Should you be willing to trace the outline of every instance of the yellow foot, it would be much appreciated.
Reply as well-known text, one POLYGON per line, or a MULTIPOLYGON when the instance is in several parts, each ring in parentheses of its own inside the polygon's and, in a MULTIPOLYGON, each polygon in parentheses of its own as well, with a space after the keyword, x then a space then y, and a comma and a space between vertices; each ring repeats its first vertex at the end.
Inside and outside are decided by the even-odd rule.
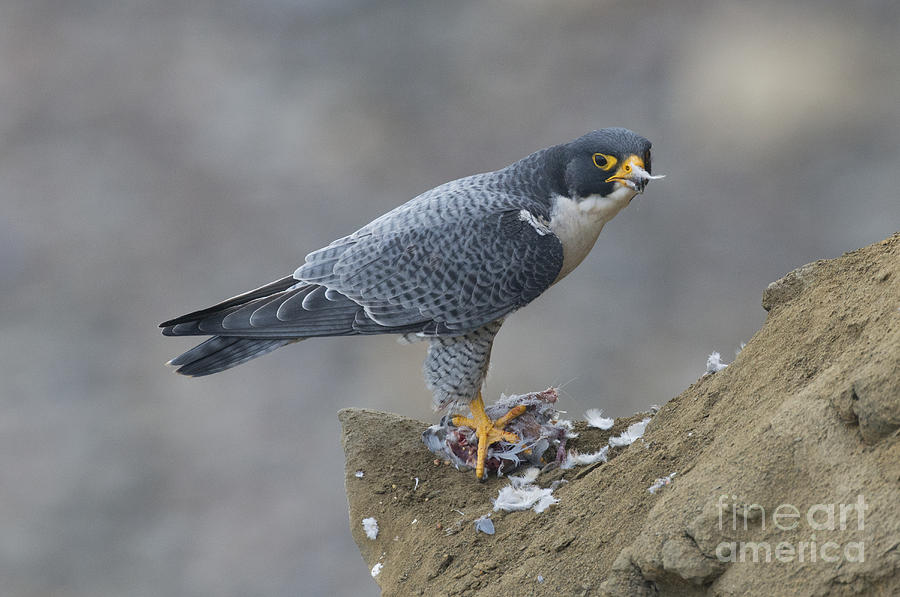
POLYGON ((514 433, 503 430, 509 421, 525 412, 526 408, 524 405, 519 405, 511 409, 504 415, 495 421, 491 420, 485 412, 481 392, 479 391, 471 405, 472 418, 455 415, 452 420, 455 426, 466 426, 475 430, 478 441, 476 468, 476 477, 481 481, 484 477, 485 462, 488 446, 498 441, 503 440, 514 443, 519 441, 519 437, 514 433))

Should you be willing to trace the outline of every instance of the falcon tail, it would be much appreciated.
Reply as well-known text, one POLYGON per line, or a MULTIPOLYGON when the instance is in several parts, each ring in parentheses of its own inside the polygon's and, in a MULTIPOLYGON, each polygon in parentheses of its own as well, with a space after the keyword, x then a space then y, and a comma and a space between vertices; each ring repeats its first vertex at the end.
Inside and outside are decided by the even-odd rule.
POLYGON ((205 376, 225 370, 270 352, 287 344, 298 341, 300 339, 277 339, 215 336, 171 360, 166 364, 178 367, 176 373, 193 377, 205 376))
POLYGON ((417 310, 412 320, 408 317, 398 323, 396 316, 393 325, 383 325, 369 316, 364 307, 343 294, 318 284, 300 282, 291 275, 212 306, 161 323, 162 333, 167 336, 212 336, 208 340, 172 360, 169 364, 178 367, 177 373, 190 376, 209 375, 235 366, 291 343, 310 337, 361 335, 392 333, 417 333, 437 328, 437 324, 426 319, 417 310))
MULTIPOLYGON (((167 365, 178 367, 175 372, 186 376, 199 377, 220 372, 266 354, 282 346, 298 341, 301 338, 270 338, 215 335, 168 362, 167 365)), ((266 298, 285 291, 298 282, 291 275, 215 305, 162 323, 163 333, 167 335, 181 335, 175 326, 191 328, 207 317, 214 317, 233 310, 253 301, 266 298)), ((188 329, 186 333, 191 334, 194 330, 188 329)))

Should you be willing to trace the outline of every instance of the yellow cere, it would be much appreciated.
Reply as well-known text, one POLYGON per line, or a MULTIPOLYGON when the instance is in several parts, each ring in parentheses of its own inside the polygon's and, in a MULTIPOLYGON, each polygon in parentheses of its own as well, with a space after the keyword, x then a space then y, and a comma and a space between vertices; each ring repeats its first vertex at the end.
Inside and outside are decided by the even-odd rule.
POLYGON ((625 179, 630 175, 633 169, 633 166, 637 166, 643 169, 644 167, 644 162, 642 158, 635 155, 630 155, 624 162, 615 174, 607 179, 606 182, 610 182, 619 179, 625 179))

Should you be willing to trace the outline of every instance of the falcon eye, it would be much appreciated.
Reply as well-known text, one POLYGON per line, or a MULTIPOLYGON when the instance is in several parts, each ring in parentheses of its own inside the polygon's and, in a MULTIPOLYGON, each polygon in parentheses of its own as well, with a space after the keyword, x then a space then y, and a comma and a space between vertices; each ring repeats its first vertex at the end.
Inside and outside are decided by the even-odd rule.
POLYGON ((596 167, 602 170, 607 171, 611 169, 615 166, 617 162, 616 158, 610 155, 599 153, 594 153, 592 157, 593 162, 596 167))

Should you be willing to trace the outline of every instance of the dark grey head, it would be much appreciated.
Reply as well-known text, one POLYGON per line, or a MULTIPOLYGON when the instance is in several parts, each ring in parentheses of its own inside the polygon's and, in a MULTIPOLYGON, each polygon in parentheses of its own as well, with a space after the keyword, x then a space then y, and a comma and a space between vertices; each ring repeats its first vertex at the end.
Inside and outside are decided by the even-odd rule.
POLYGON ((607 128, 591 132, 568 143, 558 146, 553 159, 561 179, 557 179, 569 197, 582 198, 593 195, 608 196, 621 187, 626 187, 641 193, 650 179, 651 168, 650 141, 628 129, 620 128, 607 128))

